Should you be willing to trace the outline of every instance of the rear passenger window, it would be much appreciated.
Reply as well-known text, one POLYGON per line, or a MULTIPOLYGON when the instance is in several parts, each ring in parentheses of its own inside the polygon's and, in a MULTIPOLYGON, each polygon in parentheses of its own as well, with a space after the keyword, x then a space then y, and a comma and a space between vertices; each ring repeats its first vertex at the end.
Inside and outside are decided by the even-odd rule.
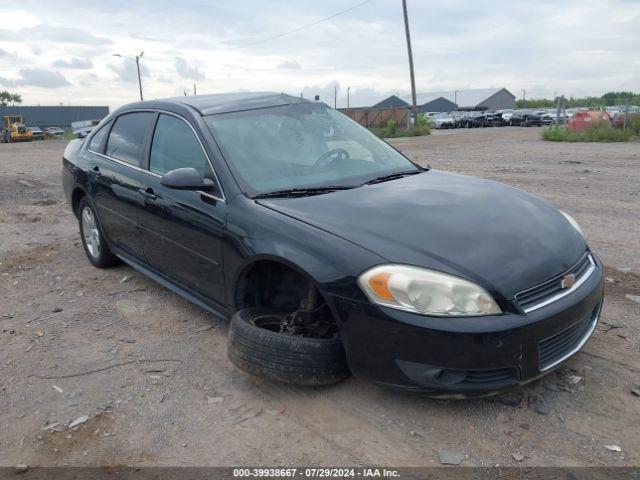
POLYGON ((185 121, 170 115, 161 114, 158 119, 152 142, 149 167, 151 171, 160 175, 177 168, 192 167, 204 177, 207 160, 202 147, 192 129, 185 121))
POLYGON ((138 112, 121 115, 117 118, 109 136, 105 153, 109 156, 137 166, 141 164, 143 147, 145 138, 152 120, 155 114, 151 112, 138 112))
POLYGON ((111 121, 98 130, 91 138, 88 149, 94 152, 102 153, 101 147, 104 139, 108 131, 111 121))

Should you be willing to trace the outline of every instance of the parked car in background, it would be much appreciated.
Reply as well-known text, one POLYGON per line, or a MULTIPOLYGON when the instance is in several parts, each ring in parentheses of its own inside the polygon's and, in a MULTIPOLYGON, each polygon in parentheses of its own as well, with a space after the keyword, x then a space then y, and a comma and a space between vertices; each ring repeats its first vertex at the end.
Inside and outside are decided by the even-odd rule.
MULTIPOLYGON (((102 269, 124 262, 215 315, 230 318, 227 354, 232 363, 245 371, 277 381, 312 386, 339 382, 350 373, 378 384, 441 396, 472 397, 529 383, 558 368, 582 348, 596 328, 603 300, 604 266, 587 243, 576 221, 547 201, 495 181, 422 168, 359 125, 327 105, 284 94, 246 93, 189 96, 135 103, 115 110, 84 140, 71 140, 62 157, 62 185, 79 227, 81 244, 90 263, 102 269)), ((108 294, 95 288, 96 296, 108 294)))
POLYGON ((64 135, 64 131, 62 128, 58 127, 48 127, 44 129, 45 136, 48 137, 57 137, 62 136, 64 135))
POLYGON ((508 121, 514 110, 508 109, 502 109, 494 111, 493 120, 493 127, 500 127, 508 125, 508 121))
POLYGON ((454 121, 454 128, 458 128, 461 126, 460 123, 462 119, 463 119, 466 112, 458 111, 453 111, 448 113, 453 117, 454 121))
POLYGON ((539 110, 533 112, 534 114, 539 116, 541 121, 542 126, 543 125, 551 125, 551 124, 555 123, 556 118, 557 114, 546 110, 539 110))
POLYGON ((455 128, 455 119, 450 112, 446 113, 438 113, 432 116, 432 120, 434 128, 439 129, 444 129, 455 128))
MULTIPOLYGON (((620 112, 614 116, 612 120, 612 125, 616 128, 623 128, 624 124, 625 116, 625 112, 620 112)), ((629 111, 627 119, 627 124, 632 121, 636 120, 640 118, 640 114, 636 111, 633 112, 629 111)))
POLYGON ((509 121, 509 125, 514 126, 542 126, 542 120, 540 116, 532 111, 526 110, 517 110, 511 116, 509 121))
POLYGON ((73 131, 73 134, 82 139, 87 137, 89 133, 93 130, 93 126, 89 127, 86 127, 78 129, 73 131))
POLYGON ((479 111, 470 111, 466 113, 462 126, 466 128, 487 127, 487 121, 486 117, 484 113, 479 111))
POLYGON ((32 140, 44 140, 45 136, 45 134, 43 130, 36 126, 28 126, 27 129, 31 132, 32 140))

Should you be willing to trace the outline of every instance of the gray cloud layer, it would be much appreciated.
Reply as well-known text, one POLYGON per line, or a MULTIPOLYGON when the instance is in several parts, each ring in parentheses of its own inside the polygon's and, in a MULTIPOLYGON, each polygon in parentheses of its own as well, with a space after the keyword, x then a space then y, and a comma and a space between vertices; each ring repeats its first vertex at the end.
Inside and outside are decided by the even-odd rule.
POLYGON ((71 85, 63 75, 58 72, 42 68, 28 68, 19 70, 19 77, 16 79, 8 79, 0 76, 0 84, 8 86, 30 86, 46 88, 56 88, 65 87, 71 85))
POLYGON ((93 63, 90 59, 71 58, 70 60, 66 60, 62 59, 57 60, 52 63, 52 66, 57 68, 78 69, 90 69, 93 67, 93 63))
POLYGON ((189 65, 183 58, 176 58, 175 63, 175 67, 178 74, 182 77, 187 79, 196 80, 203 80, 206 78, 204 73, 197 68, 189 65))

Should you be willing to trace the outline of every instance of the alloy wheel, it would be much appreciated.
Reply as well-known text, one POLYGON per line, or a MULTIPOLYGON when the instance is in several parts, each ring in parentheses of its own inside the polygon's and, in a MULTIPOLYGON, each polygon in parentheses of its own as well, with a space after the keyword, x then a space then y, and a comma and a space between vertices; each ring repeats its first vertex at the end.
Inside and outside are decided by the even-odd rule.
POLYGON ((97 258, 100 256, 101 248, 100 235, 95 217, 91 209, 86 205, 82 212, 82 227, 83 239, 88 252, 93 258, 97 258))

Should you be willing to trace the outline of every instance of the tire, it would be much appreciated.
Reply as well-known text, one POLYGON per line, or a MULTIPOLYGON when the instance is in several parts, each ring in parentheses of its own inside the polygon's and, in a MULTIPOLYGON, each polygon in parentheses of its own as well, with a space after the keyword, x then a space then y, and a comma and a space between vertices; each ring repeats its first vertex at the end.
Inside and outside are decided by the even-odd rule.
POLYGON ((81 240, 86 255, 89 260, 95 267, 102 268, 109 268, 122 263, 111 251, 108 246, 98 220, 95 210, 85 195, 80 201, 78 207, 78 217, 81 240))
POLYGON ((255 319, 268 314, 281 314, 281 311, 265 308, 248 308, 235 313, 230 321, 227 356, 235 366, 248 373, 279 382, 303 386, 319 386, 337 383, 349 376, 348 368, 343 345, 340 338, 328 339, 307 338, 275 332, 255 325, 255 319))

